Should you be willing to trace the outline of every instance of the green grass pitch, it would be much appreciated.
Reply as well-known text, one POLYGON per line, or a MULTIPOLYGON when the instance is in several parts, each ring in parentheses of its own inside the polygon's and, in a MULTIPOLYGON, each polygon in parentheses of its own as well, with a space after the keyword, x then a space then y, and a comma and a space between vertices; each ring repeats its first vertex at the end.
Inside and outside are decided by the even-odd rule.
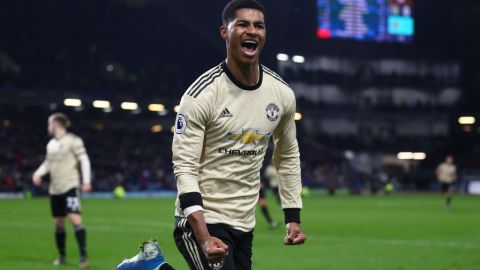
MULTIPOLYGON (((344 195, 331 197, 318 193, 314 193, 304 200, 303 227, 309 237, 305 246, 289 247, 281 245, 285 229, 270 230, 261 216, 257 215, 257 227, 255 231, 253 265, 255 270, 268 269, 381 270, 431 270, 480 269, 480 197, 462 196, 455 197, 451 212, 444 211, 442 197, 433 195, 402 195, 371 197, 352 197, 344 195)), ((84 218, 88 233, 88 246, 92 270, 112 270, 122 259, 136 254, 138 244, 147 239, 158 236, 167 259, 176 269, 185 270, 187 266, 177 251, 172 238, 173 214, 173 199, 84 199, 83 204, 84 218)), ((53 223, 50 217, 48 199, 32 199, 28 200, 0 200, 0 269, 11 270, 37 270, 56 269, 50 264, 56 255, 53 239, 53 223)), ((69 225, 67 240, 68 265, 59 269, 78 269, 78 252, 72 230, 69 225)), ((276 219, 281 220, 282 214, 271 199, 270 207, 276 219)))

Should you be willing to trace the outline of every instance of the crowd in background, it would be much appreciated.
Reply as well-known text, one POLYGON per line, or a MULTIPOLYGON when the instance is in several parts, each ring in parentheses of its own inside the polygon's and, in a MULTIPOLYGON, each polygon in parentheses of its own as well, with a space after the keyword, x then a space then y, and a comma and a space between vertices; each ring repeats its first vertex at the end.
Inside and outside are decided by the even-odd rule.
MULTIPOLYGON (((158 133, 154 133, 147 129, 119 129, 77 127, 73 130, 84 139, 92 164, 94 190, 109 192, 119 185, 123 186, 129 191, 147 191, 176 190, 176 183, 172 168, 171 153, 171 145, 172 133, 168 130, 158 133)), ((408 172, 399 167, 391 166, 382 166, 363 169, 357 167, 333 141, 322 143, 315 139, 304 136, 300 132, 299 136, 302 159, 302 181, 305 186, 325 189, 332 195, 338 188, 345 188, 352 194, 374 193, 384 192, 384 187, 390 183, 394 184, 396 190, 430 190, 436 187, 434 173, 437 160, 441 162, 442 156, 431 157, 429 162, 420 163, 408 172)), ((45 158, 46 145, 49 139, 46 132, 46 128, 38 123, 32 126, 24 125, 17 126, 6 119, 0 129, 0 192, 20 192, 32 189, 31 178, 32 174, 45 158)), ((478 167, 478 149, 472 149, 469 161, 461 166, 466 173, 477 173, 472 168, 478 167)), ((45 187, 40 190, 33 190, 40 194, 45 193, 45 187)), ((271 155, 271 151, 267 151, 267 162, 271 155)))
MULTIPOLYGON (((47 115, 54 110, 66 109, 61 104, 64 97, 81 97, 85 103, 97 99, 106 99, 116 103, 126 100, 135 100, 144 105, 158 100, 176 105, 183 92, 191 82, 209 67, 217 64, 224 59, 224 45, 218 35, 219 11, 201 2, 163 1, 69 1, 45 4, 41 1, 35 2, 29 12, 19 0, 0 10, 0 30, 9 39, 0 39, 0 119, 0 183, 0 191, 22 191, 31 189, 31 175, 45 157, 45 147, 48 141, 45 124, 47 115), (184 18, 196 18, 201 13, 202 26, 212 31, 198 31, 198 26, 184 18)), ((347 188, 351 194, 378 193, 389 183, 394 183, 396 190, 429 190, 435 188, 434 168, 448 154, 453 154, 464 178, 480 174, 480 146, 476 145, 480 131, 473 125, 468 132, 449 127, 448 135, 419 137, 399 134, 390 124, 378 130, 370 127, 373 117, 366 116, 355 134, 328 134, 323 131, 314 133, 303 129, 300 121, 298 130, 302 159, 302 180, 305 186, 326 188, 333 195, 338 188, 347 188), (344 153, 393 154, 403 150, 426 151, 428 158, 411 166, 409 170, 396 166, 373 165, 368 168, 360 168, 344 153)), ((152 133, 149 126, 139 127, 140 120, 125 112, 113 111, 118 123, 115 128, 93 128, 89 123, 107 117, 100 111, 93 113, 86 108, 72 122, 82 119, 83 123, 74 126, 74 131, 84 139, 93 167, 93 186, 95 191, 111 191, 115 186, 122 185, 129 191, 172 190, 176 188, 171 159, 171 134, 167 127, 161 133, 152 133)), ((378 74, 368 66, 358 65, 356 69, 344 64, 348 70, 334 72, 330 70, 285 69, 281 74, 286 81, 312 85, 332 84, 347 94, 342 104, 330 104, 322 100, 314 101, 303 96, 297 99, 297 108, 304 114, 304 121, 318 127, 315 116, 306 116, 308 111, 322 116, 326 111, 335 116, 343 114, 358 115, 368 113, 387 123, 391 123, 388 113, 411 119, 422 113, 433 118, 440 113, 448 113, 448 125, 452 127, 461 104, 450 107, 422 100, 411 104, 395 104, 391 94, 379 98, 375 101, 369 97, 358 96, 359 90, 369 87, 388 93, 399 87, 418 88, 426 94, 435 93, 446 87, 459 87, 461 77, 434 78, 430 75, 378 74)), ((287 53, 303 53, 311 60, 313 55, 322 54, 321 48, 331 47, 329 51, 342 56, 347 52, 357 58, 358 54, 351 44, 319 44, 297 37, 308 37, 312 35, 310 27, 298 27, 304 19, 285 5, 266 1, 265 5, 275 6, 277 12, 269 16, 269 32, 269 42, 262 58, 263 63, 277 71, 275 55, 286 48, 295 48, 287 53)), ((370 57, 403 58, 399 52, 388 47, 383 51, 373 48, 370 57)), ((311 11, 310 6, 302 1, 290 1, 303 11, 311 11)), ((172 124, 173 113, 166 116, 152 116, 149 120, 156 121, 163 117, 172 124)), ((409 58, 424 60, 426 54, 404 53, 409 58)), ((428 52, 430 58, 443 57, 444 51, 428 52)))
MULTIPOLYGON (((84 140, 92 163, 94 191, 111 191, 116 185, 122 185, 131 191, 141 190, 146 191, 169 189, 175 189, 175 181, 171 167, 171 161, 170 136, 145 132, 126 131, 120 132, 91 130, 85 129, 78 132, 84 140)), ((32 174, 45 158, 46 146, 48 140, 45 129, 38 130, 11 128, 0 130, 0 191, 19 191, 30 189, 32 174)), ((44 179, 48 181, 48 177, 44 179)))

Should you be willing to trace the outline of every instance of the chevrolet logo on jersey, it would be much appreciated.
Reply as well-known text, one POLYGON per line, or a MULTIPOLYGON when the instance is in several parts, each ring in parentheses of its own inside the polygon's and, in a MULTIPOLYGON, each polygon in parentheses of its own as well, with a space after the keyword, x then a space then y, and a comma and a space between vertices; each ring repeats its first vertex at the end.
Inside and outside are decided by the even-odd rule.
POLYGON ((262 132, 258 130, 250 129, 243 129, 242 132, 237 133, 235 132, 231 132, 227 133, 225 140, 226 141, 234 141, 238 142, 243 145, 256 145, 260 142, 264 141, 268 142, 269 137, 270 139, 271 132, 262 132))

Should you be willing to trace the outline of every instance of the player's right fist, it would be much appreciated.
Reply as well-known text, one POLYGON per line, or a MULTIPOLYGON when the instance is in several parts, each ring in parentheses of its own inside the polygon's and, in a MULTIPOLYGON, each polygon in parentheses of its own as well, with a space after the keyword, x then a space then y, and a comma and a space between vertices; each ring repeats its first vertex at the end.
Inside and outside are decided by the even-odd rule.
POLYGON ((33 176, 33 184, 36 186, 40 186, 42 181, 41 177, 35 176, 33 176))
POLYGON ((204 241, 201 245, 203 251, 208 261, 212 263, 219 263, 224 261, 226 256, 228 255, 228 247, 224 242, 219 239, 215 237, 209 237, 208 239, 204 241))

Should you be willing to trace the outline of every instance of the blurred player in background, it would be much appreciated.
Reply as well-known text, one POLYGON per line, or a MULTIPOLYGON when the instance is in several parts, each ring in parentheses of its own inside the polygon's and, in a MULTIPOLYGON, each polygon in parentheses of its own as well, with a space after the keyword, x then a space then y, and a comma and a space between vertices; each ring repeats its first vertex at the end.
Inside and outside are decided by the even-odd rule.
POLYGON ((259 58, 265 43, 266 31, 263 6, 255 0, 233 0, 227 4, 222 14, 223 24, 220 29, 221 36, 226 42, 227 60, 204 74, 193 83, 182 98, 176 122, 176 132, 173 142, 173 161, 179 195, 176 204, 177 223, 174 235, 178 248, 192 269, 208 269, 211 264, 219 269, 251 269, 253 231, 255 224, 255 207, 259 196, 260 180, 260 171, 270 138, 273 136, 275 146, 274 160, 278 173, 280 194, 284 210, 287 233, 284 243, 288 245, 302 244, 306 238, 300 227, 300 211, 302 207, 300 162, 295 123, 296 103, 293 91, 279 76, 259 63, 259 58))
POLYGON ((52 263, 56 266, 62 265, 66 263, 66 258, 65 245, 66 241, 65 224, 65 218, 68 217, 74 227, 76 239, 80 250, 80 268, 86 268, 90 265, 87 258, 86 243, 86 231, 82 221, 80 199, 80 169, 83 182, 81 188, 83 192, 89 192, 91 189, 91 174, 90 161, 88 156, 82 139, 66 130, 71 125, 68 117, 62 113, 54 113, 48 119, 48 133, 52 138, 47 145, 46 158, 33 175, 33 182, 36 187, 41 185, 43 176, 50 173, 49 194, 52 214, 55 220, 55 241, 60 256, 52 263))
MULTIPOLYGON (((259 201, 258 203, 260 207, 262 214, 265 218, 271 229, 278 228, 279 223, 274 220, 273 219, 268 208, 268 201, 266 196, 266 192, 268 189, 266 184, 263 180, 261 183, 259 195, 259 201)), ((266 167, 264 171, 264 176, 268 182, 268 186, 271 188, 278 203, 281 204, 278 192, 278 175, 275 166, 270 162, 266 167)))
POLYGON ((445 206, 446 210, 450 210, 452 199, 452 184, 456 181, 457 177, 457 170, 455 165, 453 156, 448 155, 443 163, 442 163, 437 167, 436 172, 437 179, 441 186, 441 191, 446 198, 446 202, 445 206))
POLYGON ((275 165, 272 160, 266 167, 264 171, 264 175, 268 181, 269 186, 272 191, 274 195, 275 199, 279 205, 281 205, 281 201, 279 193, 278 184, 278 175, 277 170, 275 167, 275 165))
POLYGON ((261 184, 259 194, 259 199, 258 203, 260 207, 262 214, 265 218, 270 227, 270 228, 274 229, 278 227, 279 223, 273 219, 268 208, 268 201, 266 195, 266 191, 267 189, 263 182, 261 184))

